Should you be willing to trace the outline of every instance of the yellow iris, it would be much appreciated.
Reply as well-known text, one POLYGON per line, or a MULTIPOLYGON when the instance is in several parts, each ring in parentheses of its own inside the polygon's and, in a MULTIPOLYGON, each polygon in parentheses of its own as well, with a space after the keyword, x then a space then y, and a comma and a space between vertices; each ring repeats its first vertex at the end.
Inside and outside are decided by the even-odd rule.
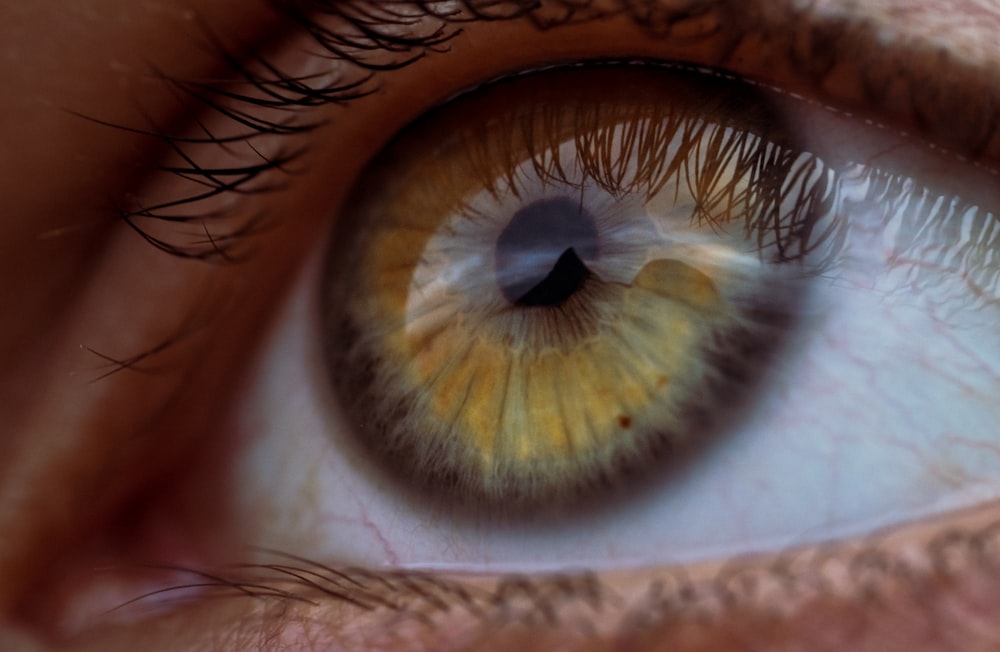
POLYGON ((331 371, 359 436, 391 465, 426 487, 481 501, 544 504, 618 482, 623 474, 643 469, 681 443, 707 438, 741 399, 765 355, 780 338, 780 317, 799 289, 778 264, 809 245, 802 241, 815 212, 820 174, 802 174, 817 162, 791 149, 765 110, 741 114, 733 100, 750 92, 745 85, 681 71, 612 67, 548 72, 495 84, 458 100, 418 122, 383 153, 350 206, 351 231, 339 234, 331 253, 331 282, 326 291, 331 371))

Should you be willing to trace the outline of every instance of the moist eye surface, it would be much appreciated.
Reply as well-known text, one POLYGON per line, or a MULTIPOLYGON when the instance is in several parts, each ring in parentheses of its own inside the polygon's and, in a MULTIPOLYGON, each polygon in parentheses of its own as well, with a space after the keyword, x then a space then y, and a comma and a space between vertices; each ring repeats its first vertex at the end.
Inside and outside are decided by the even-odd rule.
POLYGON ((829 175, 817 158, 798 149, 762 93, 744 83, 694 71, 654 66, 599 65, 546 71, 498 82, 464 95, 413 123, 372 163, 347 206, 329 251, 323 294, 325 348, 330 377, 356 436, 393 475, 421 490, 461 503, 545 507, 614 492, 641 477, 669 478, 670 462, 721 439, 766 382, 769 361, 781 354, 799 308, 808 301, 810 280, 822 267, 837 230, 830 215, 829 175))

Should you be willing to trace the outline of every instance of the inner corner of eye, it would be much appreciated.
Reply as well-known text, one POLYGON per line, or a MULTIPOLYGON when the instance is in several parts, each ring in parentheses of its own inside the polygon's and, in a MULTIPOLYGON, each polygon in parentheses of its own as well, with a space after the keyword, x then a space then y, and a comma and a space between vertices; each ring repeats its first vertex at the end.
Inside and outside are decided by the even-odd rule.
POLYGON ((354 434, 376 460, 408 487, 461 504, 543 507, 620 493, 644 478, 670 478, 672 465, 712 446, 748 411, 794 326, 795 309, 810 288, 782 271, 791 260, 808 266, 812 227, 825 213, 818 201, 828 177, 804 172, 820 163, 794 147, 765 98, 747 84, 677 67, 609 65, 546 70, 499 81, 468 93, 422 117, 397 136, 363 175, 330 247, 322 296, 326 361, 342 406, 357 426, 354 434))

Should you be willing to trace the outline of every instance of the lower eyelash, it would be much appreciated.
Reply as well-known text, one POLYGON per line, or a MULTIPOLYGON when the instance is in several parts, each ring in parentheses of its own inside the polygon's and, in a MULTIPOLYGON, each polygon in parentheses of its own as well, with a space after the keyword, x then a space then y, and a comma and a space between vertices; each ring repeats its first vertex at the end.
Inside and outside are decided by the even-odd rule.
POLYGON ((546 649, 604 648, 636 649, 701 641, 711 650, 734 640, 752 640, 756 649, 773 649, 808 641, 812 650, 880 650, 913 636, 917 642, 982 640, 981 609, 990 604, 998 559, 996 541, 1000 523, 994 521, 979 527, 949 529, 928 542, 920 554, 899 555, 890 542, 883 540, 784 551, 768 557, 736 561, 708 573, 670 567, 606 576, 590 572, 486 577, 407 570, 369 570, 338 566, 272 550, 261 550, 262 561, 213 570, 170 568, 166 571, 188 573, 192 579, 128 601, 106 615, 107 620, 147 616, 150 605, 166 600, 183 617, 185 608, 204 610, 224 602, 243 601, 255 614, 221 627, 230 641, 257 641, 264 632, 269 642, 294 640, 296 648, 362 645, 401 649, 421 641, 438 649, 482 649, 490 640, 504 649, 508 638, 546 649), (816 649, 817 618, 829 644, 816 649), (801 616, 805 626, 795 626, 801 616))

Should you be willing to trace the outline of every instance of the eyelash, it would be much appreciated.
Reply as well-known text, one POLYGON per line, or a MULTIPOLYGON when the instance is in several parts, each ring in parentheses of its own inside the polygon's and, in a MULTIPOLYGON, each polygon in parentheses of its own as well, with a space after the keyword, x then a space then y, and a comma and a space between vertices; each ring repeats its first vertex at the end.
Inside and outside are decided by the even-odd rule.
POLYGON ((332 65, 347 65, 349 72, 329 80, 329 73, 299 76, 287 74, 260 52, 252 51, 247 57, 236 56, 221 40, 205 30, 206 46, 229 71, 231 78, 222 82, 180 79, 155 70, 153 74, 174 91, 182 105, 200 107, 195 125, 203 136, 185 136, 153 126, 143 129, 109 123, 89 116, 80 116, 94 122, 154 139, 178 160, 178 164, 153 166, 151 174, 171 176, 202 188, 185 195, 142 205, 141 199, 115 204, 114 213, 150 245, 177 258, 216 263, 240 263, 247 257, 240 252, 246 240, 269 228, 265 214, 255 214, 215 234, 209 226, 226 217, 215 212, 199 210, 201 206, 224 195, 235 196, 260 195, 285 188, 286 183, 273 180, 273 174, 294 175, 294 165, 309 149, 296 140, 326 124, 326 120, 310 120, 308 110, 330 106, 345 106, 377 91, 376 75, 407 67, 431 52, 441 52, 461 30, 453 24, 470 21, 508 20, 524 15, 532 3, 519 3, 513 10, 490 12, 496 6, 510 6, 510 2, 464 2, 459 9, 440 11, 436 2, 367 3, 312 0, 272 2, 280 14, 311 36, 314 42, 321 46, 332 65), (206 146, 231 154, 237 144, 248 149, 238 157, 254 156, 255 162, 218 168, 204 167, 197 162, 199 148, 206 146), (204 241, 183 243, 144 226, 151 222, 171 225, 198 224, 204 233, 204 241), (410 27, 427 17, 440 22, 426 34, 410 36, 392 34, 393 29, 410 27), (209 117, 219 118, 236 133, 219 137, 206 123, 209 117), (336 20, 350 29, 342 33, 323 27, 313 15, 336 20), (262 138, 278 140, 277 154, 267 155, 255 146, 262 138), (390 61, 377 61, 378 55, 390 54, 390 61))
MULTIPOLYGON (((746 121, 757 126, 761 134, 745 125, 714 124, 688 116, 678 117, 675 107, 667 109, 663 115, 635 117, 624 111, 618 116, 631 126, 645 124, 645 129, 623 129, 616 119, 605 118, 610 126, 594 127, 606 107, 581 110, 575 123, 574 150, 580 158, 582 175, 613 196, 641 193, 647 199, 681 178, 701 204, 693 218, 699 226, 709 223, 721 228, 731 213, 753 216, 742 227, 748 238, 756 243, 760 256, 774 263, 801 261, 833 238, 842 237, 846 222, 831 220, 833 180, 823 162, 812 153, 800 158, 794 143, 786 142, 777 126, 767 125, 767 119, 757 115, 746 121), (633 152, 642 165, 626 180, 626 168, 623 164, 633 152), (700 161, 693 152, 704 143, 710 143, 711 155, 700 161), (680 142, 677 151, 667 155, 674 140, 680 142), (818 173, 818 182, 798 184, 818 173), (783 212, 781 206, 794 205, 791 215, 783 212), (748 189, 741 193, 737 188, 744 182, 748 189), (767 149, 763 143, 773 143, 774 149, 767 149)), ((558 155, 563 135, 539 133, 529 147, 535 176, 571 187, 577 183, 567 178, 558 155)), ((751 86, 717 90, 719 95, 755 92, 751 86)), ((504 180, 515 196, 521 183, 509 173, 504 180)), ((646 65, 687 71, 688 66, 641 62, 646 65)), ((496 180, 484 173, 480 185, 492 191, 496 180)), ((518 166, 513 159, 505 165, 512 173, 518 166)), ((706 98, 703 109, 710 114, 714 108, 706 98)), ((617 64, 613 62, 593 62, 593 67, 617 64)), ((509 144, 500 150, 515 152, 517 148, 509 144)), ((557 123, 554 115, 550 122, 541 117, 542 123, 557 123)), ((515 132, 516 124, 510 124, 510 133, 515 132)), ((715 101, 724 106, 725 98, 715 101)), ((755 101, 766 102, 764 95, 755 101)), ((712 71, 708 75, 724 76, 712 71)))

